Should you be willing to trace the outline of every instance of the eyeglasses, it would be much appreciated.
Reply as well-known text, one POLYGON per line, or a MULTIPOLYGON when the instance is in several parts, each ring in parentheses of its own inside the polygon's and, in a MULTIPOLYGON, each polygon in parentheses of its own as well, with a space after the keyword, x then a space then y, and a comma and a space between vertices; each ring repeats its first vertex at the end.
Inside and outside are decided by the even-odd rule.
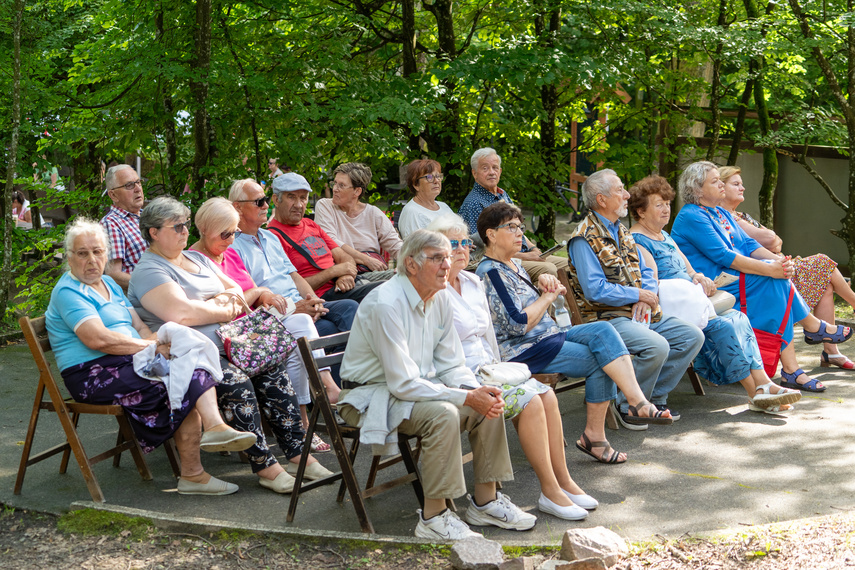
POLYGON ((494 228, 497 230, 503 228, 507 228, 509 232, 514 233, 518 231, 525 233, 527 227, 523 224, 519 224, 510 222, 508 223, 502 224, 494 228))
POLYGON ((220 239, 224 241, 227 240, 233 236, 237 237, 237 236, 241 234, 241 232, 238 228, 238 230, 232 231, 225 231, 220 233, 219 235, 220 239))
POLYGON ((450 240, 452 250, 455 250, 459 248, 467 248, 473 244, 473 241, 469 239, 464 239, 462 240, 450 240))
POLYGON ((98 248, 93 250, 79 250, 71 252, 80 260, 87 260, 90 256, 98 258, 102 257, 106 255, 106 250, 98 248))
POLYGON ((258 208, 265 207, 270 202, 270 198, 268 196, 264 196, 258 199, 250 200, 235 200, 234 203, 254 203, 258 208))
POLYGON ((128 191, 133 191, 137 185, 142 189, 143 179, 137 179, 137 180, 109 189, 113 190, 122 188, 128 191))
POLYGON ((344 186, 344 185, 337 182, 332 183, 332 189, 345 190, 350 189, 355 187, 352 186, 344 186))
POLYGON ((445 261, 451 262, 453 256, 450 255, 436 254, 432 256, 425 256, 425 261, 430 261, 437 264, 441 264, 445 261))
POLYGON ((177 234, 181 234, 185 229, 189 232, 191 226, 191 222, 192 221, 188 220, 182 223, 178 223, 173 225, 161 226, 161 228, 171 227, 177 234))
POLYGON ((419 179, 425 178, 424 179, 431 183, 435 181, 438 182, 442 182, 444 178, 444 176, 441 172, 437 174, 427 174, 423 176, 419 177, 419 179))

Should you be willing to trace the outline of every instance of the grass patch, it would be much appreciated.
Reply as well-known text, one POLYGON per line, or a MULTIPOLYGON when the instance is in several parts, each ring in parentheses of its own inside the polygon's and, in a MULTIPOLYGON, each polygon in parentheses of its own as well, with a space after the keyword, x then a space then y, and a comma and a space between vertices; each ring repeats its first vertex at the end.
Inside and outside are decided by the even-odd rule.
POLYGON ((851 319, 849 320, 855 319, 855 312, 851 306, 839 297, 835 296, 835 314, 836 318, 851 319))
POLYGON ((130 540, 139 541, 147 539, 154 530, 151 522, 147 519, 139 517, 130 517, 117 513, 88 509, 84 509, 64 514, 58 521, 57 525, 59 530, 66 534, 76 534, 86 536, 121 536, 130 540))
POLYGON ((511 559, 519 557, 541 555, 548 557, 560 551, 560 547, 552 546, 527 546, 523 547, 519 546, 503 546, 503 551, 507 559, 511 559))

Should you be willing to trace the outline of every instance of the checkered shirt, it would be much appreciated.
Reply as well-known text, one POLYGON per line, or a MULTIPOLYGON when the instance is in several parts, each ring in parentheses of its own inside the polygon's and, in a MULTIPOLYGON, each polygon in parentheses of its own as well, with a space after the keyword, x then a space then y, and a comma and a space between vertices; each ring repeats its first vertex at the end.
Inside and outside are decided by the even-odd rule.
POLYGON ((141 256, 146 249, 147 245, 141 234, 139 227, 139 216, 112 205, 107 214, 101 219, 101 223, 107 231, 110 241, 110 260, 122 259, 122 272, 131 274, 141 256))

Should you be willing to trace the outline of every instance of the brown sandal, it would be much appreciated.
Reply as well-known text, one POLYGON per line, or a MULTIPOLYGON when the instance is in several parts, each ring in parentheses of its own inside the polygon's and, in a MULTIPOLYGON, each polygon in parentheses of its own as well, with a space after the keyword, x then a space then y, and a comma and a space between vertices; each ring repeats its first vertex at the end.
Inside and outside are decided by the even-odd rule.
POLYGON ((628 413, 623 418, 625 422, 637 425, 647 425, 651 424, 658 425, 670 425, 674 423, 674 419, 670 417, 664 417, 664 412, 657 409, 655 405, 649 402, 645 402, 637 406, 628 405, 628 413), (641 416, 639 411, 650 407, 654 408, 655 412, 652 416, 641 416))
POLYGON ((620 453, 612 448, 607 440, 601 441, 591 442, 583 430, 581 437, 582 445, 577 440, 576 446, 579 450, 590 456, 599 462, 609 464, 615 464, 624 463, 627 459, 619 460, 620 453), (603 452, 599 457, 592 452, 593 448, 604 448, 603 452))

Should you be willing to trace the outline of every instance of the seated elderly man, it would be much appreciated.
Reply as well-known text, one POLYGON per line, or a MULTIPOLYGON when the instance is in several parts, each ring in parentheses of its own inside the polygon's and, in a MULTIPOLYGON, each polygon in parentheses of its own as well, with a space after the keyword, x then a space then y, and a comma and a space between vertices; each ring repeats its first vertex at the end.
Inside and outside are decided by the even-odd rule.
MULTIPOLYGON (((484 208, 500 201, 510 204, 514 203, 506 191, 498 187, 501 174, 501 158, 493 148, 485 147, 475 151, 470 160, 473 177, 475 181, 473 188, 465 198, 458 212, 468 226, 470 235, 478 236, 477 221, 484 208)), ((562 257, 552 256, 542 259, 540 250, 524 236, 521 251, 514 256, 521 260, 523 267, 529 275, 533 283, 537 283, 540 275, 546 273, 557 277, 557 269, 566 269, 568 261, 562 257)))
POLYGON ((313 289, 297 271, 282 248, 276 236, 261 227, 267 220, 267 207, 269 200, 261 186, 252 179, 234 181, 228 194, 240 216, 238 227, 240 231, 231 247, 237 252, 257 287, 266 287, 274 293, 290 299, 296 304, 296 312, 312 315, 319 334, 325 336, 350 330, 358 304, 351 300, 343 300, 327 302, 317 296, 313 289))
POLYGON ((268 228, 278 237, 285 252, 299 273, 322 299, 329 301, 341 299, 351 299, 359 303, 375 287, 381 285, 383 281, 367 282, 358 281, 356 262, 312 220, 304 217, 311 189, 306 179, 297 173, 289 172, 279 176, 272 182, 274 213, 273 219, 269 221, 268 228))
POLYGON ((461 458, 460 430, 468 430, 474 457, 475 491, 464 517, 470 523, 519 530, 532 529, 537 518, 522 511, 496 489, 495 482, 513 479, 502 412, 504 405, 500 388, 481 386, 466 363, 462 346, 453 324, 453 309, 445 289, 450 266, 451 248, 449 240, 436 232, 417 230, 405 240, 399 256, 397 275, 370 294, 360 305, 342 363, 341 373, 345 388, 339 406, 340 414, 349 424, 362 426, 362 442, 381 445, 395 440, 398 432, 422 437, 421 476, 425 499, 415 531, 415 536, 436 541, 447 541, 479 536, 446 507, 446 499, 462 495, 466 491, 461 458))
POLYGON ((105 272, 127 292, 131 274, 147 247, 139 228, 140 212, 144 204, 145 198, 140 177, 134 168, 126 164, 112 166, 107 172, 105 179, 106 192, 112 200, 112 205, 106 215, 101 219, 101 223, 108 233, 110 244, 109 261, 105 272))
MULTIPOLYGON (((568 248, 571 261, 569 271, 577 303, 584 321, 609 320, 622 338, 629 352, 634 355, 634 365, 639 384, 646 397, 660 410, 667 410, 667 396, 677 384, 704 342, 703 334, 697 327, 672 317, 662 318, 658 298, 658 285, 652 270, 646 266, 631 233, 619 220, 627 215, 627 203, 629 195, 620 179, 612 169, 603 169, 589 176, 582 188, 585 200, 591 210, 570 237, 568 248)), ((625 422, 629 406, 624 393, 619 393, 615 401, 621 423, 628 429, 647 429, 646 425, 641 426, 625 422)), ((676 422, 681 415, 671 408, 671 416, 676 422)))

